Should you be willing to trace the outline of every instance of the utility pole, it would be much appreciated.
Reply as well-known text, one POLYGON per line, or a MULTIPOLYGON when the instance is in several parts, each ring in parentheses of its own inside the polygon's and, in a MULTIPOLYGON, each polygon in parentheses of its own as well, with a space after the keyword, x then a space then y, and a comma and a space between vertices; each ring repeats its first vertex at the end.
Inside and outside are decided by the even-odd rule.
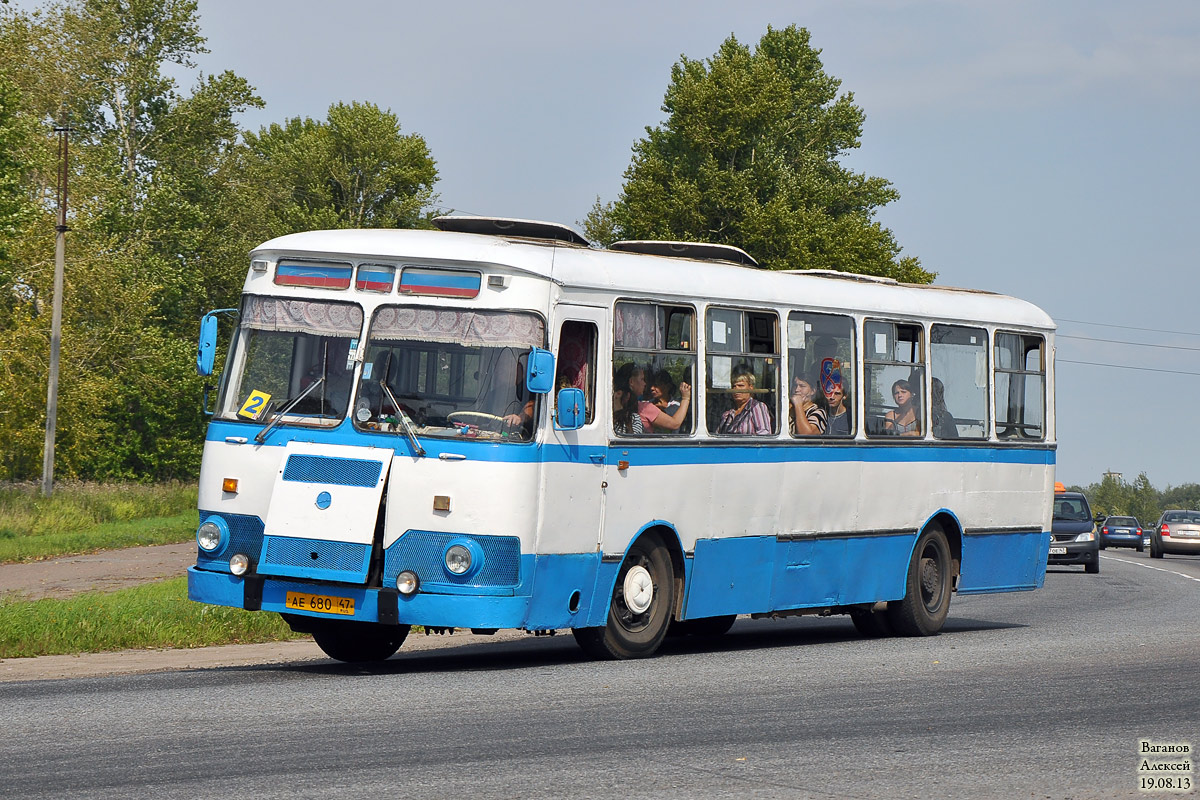
POLYGON ((50 359, 47 400, 42 486, 42 496, 51 496, 53 489, 55 440, 56 432, 57 402, 64 281, 65 243, 67 204, 68 156, 68 140, 71 129, 69 124, 53 128, 59 135, 60 164, 61 168, 58 189, 58 223, 56 227, 56 247, 50 359))

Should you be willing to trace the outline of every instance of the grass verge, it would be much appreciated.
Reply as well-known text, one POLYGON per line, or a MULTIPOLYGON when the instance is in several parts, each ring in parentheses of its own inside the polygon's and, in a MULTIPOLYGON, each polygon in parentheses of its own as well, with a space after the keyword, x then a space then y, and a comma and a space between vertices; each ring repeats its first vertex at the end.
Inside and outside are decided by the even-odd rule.
POLYGON ((227 644, 278 641, 303 637, 292 632, 277 614, 206 605, 188 601, 186 576, 109 593, 85 593, 68 599, 0 600, 0 658, 30 657, 44 655, 138 649, 188 648, 227 644))
POLYGON ((194 536, 198 519, 197 511, 192 510, 172 516, 104 523, 82 530, 52 532, 35 535, 0 538, 0 563, 38 560, 58 556, 130 547, 186 542, 194 536))

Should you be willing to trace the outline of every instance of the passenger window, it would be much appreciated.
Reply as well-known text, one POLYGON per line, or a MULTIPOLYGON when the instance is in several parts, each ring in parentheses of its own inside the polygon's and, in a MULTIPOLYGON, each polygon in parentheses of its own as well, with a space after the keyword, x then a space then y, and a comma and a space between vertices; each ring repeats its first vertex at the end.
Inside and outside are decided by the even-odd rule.
POLYGON ((580 321, 565 321, 560 331, 556 364, 556 390, 564 388, 578 388, 583 391, 586 399, 586 423, 592 423, 595 417, 595 378, 593 366, 596 362, 597 327, 592 323, 580 321))
POLYGON ((853 388, 855 356, 854 341, 854 322, 850 317, 803 312, 790 312, 787 325, 788 357, 790 380, 789 389, 794 395, 798 379, 812 389, 814 401, 825 417, 825 436, 852 436, 855 432, 853 388))
POLYGON ((869 320, 864 325, 864 394, 868 436, 922 437, 927 429, 927 404, 924 397, 924 361, 923 330, 920 325, 869 320))
POLYGON ((684 435, 694 432, 694 413, 691 406, 696 369, 695 340, 695 311, 690 307, 641 302, 624 301, 616 303, 614 323, 613 383, 614 432, 618 435, 684 435))
POLYGON ((709 432, 719 435, 774 435, 778 430, 778 375, 779 353, 778 319, 775 314, 723 308, 709 308, 706 319, 706 356, 707 360, 706 419, 709 432))
POLYGON ((995 339, 995 398, 997 435, 1003 439, 1043 439, 1045 435, 1044 425, 1045 413, 1045 339, 1038 335, 997 332, 995 339))
POLYGON ((985 329, 946 325, 932 325, 930 339, 931 374, 929 411, 931 431, 936 439, 984 439, 988 436, 987 353, 987 335, 985 329))

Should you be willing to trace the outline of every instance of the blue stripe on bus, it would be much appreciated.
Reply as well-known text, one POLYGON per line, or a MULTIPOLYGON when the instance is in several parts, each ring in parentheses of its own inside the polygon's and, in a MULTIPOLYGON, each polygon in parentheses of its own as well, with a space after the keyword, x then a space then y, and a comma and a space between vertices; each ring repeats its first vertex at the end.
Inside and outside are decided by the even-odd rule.
MULTIPOLYGON (((774 535, 698 540, 692 559, 687 559, 683 618, 853 605, 899 599, 903 594, 906 571, 916 533, 899 535, 779 541, 774 535)), ((398 622, 437 627, 555 629, 604 626, 621 563, 603 561, 599 553, 521 556, 521 584, 508 596, 459 592, 450 595, 427 590, 398 600, 398 622)), ((959 594, 1031 590, 1043 585, 1049 532, 1030 531, 964 538, 959 594)), ((262 596, 262 611, 298 613, 285 607, 287 590, 355 598, 355 621, 378 621, 377 589, 266 578, 262 596)), ((243 579, 191 567, 188 571, 190 600, 239 608, 244 605, 243 579)))
MULTIPOLYGON (((461 455, 473 460, 501 463, 589 463, 593 456, 604 456, 608 461, 627 460, 633 466, 699 465, 728 463, 851 462, 882 463, 996 463, 1047 466, 1056 464, 1053 445, 1024 446, 984 445, 958 446, 912 443, 895 444, 869 443, 824 444, 770 440, 753 444, 734 444, 721 441, 695 441, 682 445, 659 440, 654 443, 620 441, 607 445, 574 445, 522 443, 419 437, 429 457, 435 458, 443 453, 461 455)), ((333 445, 391 447, 397 456, 411 456, 410 444, 403 434, 360 432, 347 420, 332 431, 281 425, 269 432, 265 446, 285 447, 292 440, 333 445)), ((262 426, 258 424, 217 421, 209 423, 206 440, 220 443, 228 438, 252 440, 262 426)))

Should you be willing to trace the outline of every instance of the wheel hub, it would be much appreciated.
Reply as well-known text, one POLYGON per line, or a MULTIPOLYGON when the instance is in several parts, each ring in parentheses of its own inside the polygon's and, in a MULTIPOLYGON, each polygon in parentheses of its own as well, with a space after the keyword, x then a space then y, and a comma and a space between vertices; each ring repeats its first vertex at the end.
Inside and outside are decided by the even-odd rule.
POLYGON ((654 595, 654 588, 652 576, 646 568, 640 565, 635 565, 629 569, 626 574, 623 586, 623 593, 625 604, 630 611, 635 614, 641 614, 646 612, 652 603, 654 595))

